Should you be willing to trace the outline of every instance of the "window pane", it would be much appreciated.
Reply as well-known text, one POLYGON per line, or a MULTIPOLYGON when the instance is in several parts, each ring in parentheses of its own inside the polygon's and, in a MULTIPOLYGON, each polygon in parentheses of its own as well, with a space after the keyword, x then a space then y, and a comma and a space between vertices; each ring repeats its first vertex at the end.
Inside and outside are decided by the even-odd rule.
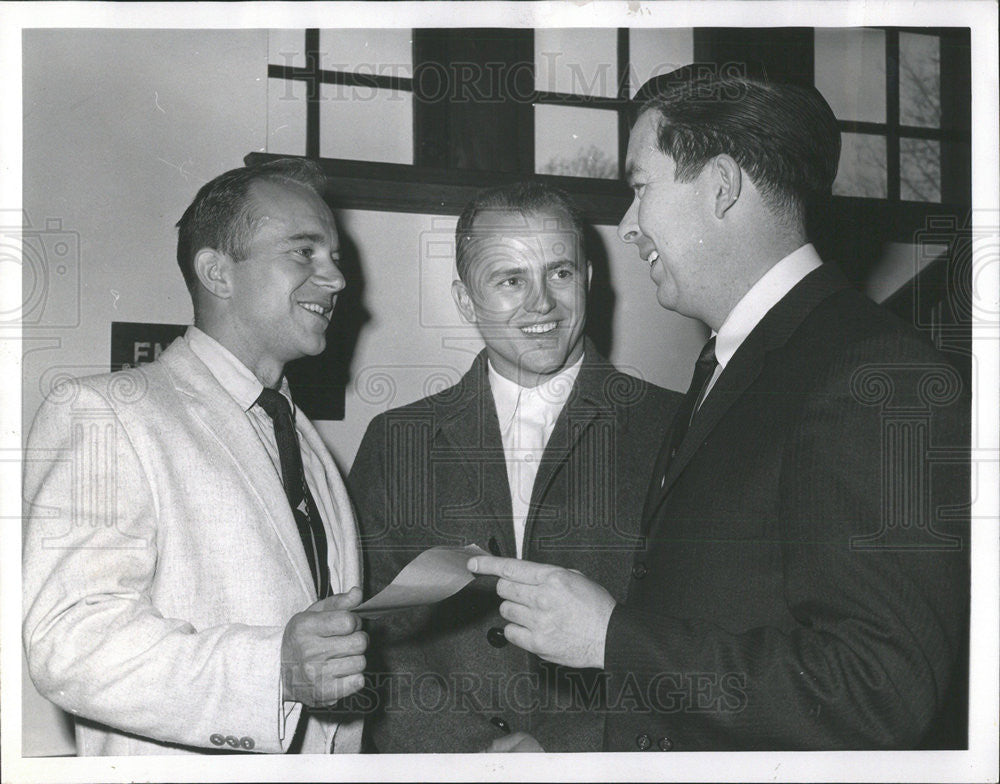
POLYGON ((293 155, 304 155, 306 134, 306 100, 307 86, 305 82, 281 79, 268 79, 267 105, 268 113, 266 150, 271 153, 293 155))
POLYGON ((320 30, 320 67, 324 70, 346 71, 388 76, 412 78, 412 37, 410 28, 397 29, 332 29, 320 30))
POLYGON ((352 87, 337 85, 320 85, 320 157, 327 157, 409 164, 413 164, 413 102, 411 93, 362 87, 352 87))
POLYGON ((536 29, 534 33, 535 73, 536 89, 540 91, 569 93, 588 96, 613 97, 617 96, 617 33, 615 29, 536 29))
POLYGON ((630 29, 629 38, 630 70, 629 75, 629 97, 633 98, 640 87, 650 78, 668 73, 682 66, 693 62, 693 28, 655 29, 630 29))
POLYGON ((940 127, 941 119, 940 74, 940 39, 936 36, 905 33, 899 34, 900 55, 900 124, 924 127, 940 127))
POLYGON ((887 198, 886 149, 886 139, 882 136, 864 134, 842 133, 842 148, 838 172, 833 188, 833 193, 837 195, 862 197, 887 198))
POLYGON ((886 122, 885 33, 880 30, 856 29, 829 29, 817 28, 815 32, 815 85, 831 105, 838 119, 854 121, 886 122))
POLYGON ((535 172, 542 174, 615 179, 619 176, 617 152, 618 119, 615 111, 548 105, 535 105, 535 172))
POLYGON ((900 197, 904 200, 928 202, 941 202, 940 142, 932 140, 901 138, 900 143, 900 197))
POLYGON ((301 29, 270 29, 268 33, 268 63, 271 64, 292 67, 305 67, 305 31, 301 29))

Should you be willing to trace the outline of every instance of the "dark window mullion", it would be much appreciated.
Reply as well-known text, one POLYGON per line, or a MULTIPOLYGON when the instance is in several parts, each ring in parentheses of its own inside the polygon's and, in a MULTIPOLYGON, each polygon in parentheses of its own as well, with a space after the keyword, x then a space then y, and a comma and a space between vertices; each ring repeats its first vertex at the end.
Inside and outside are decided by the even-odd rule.
POLYGON ((305 30, 305 53, 306 69, 312 76, 306 80, 307 87, 306 104, 306 157, 313 158, 320 158, 320 83, 318 77, 320 71, 319 50, 319 29, 314 28, 305 30))
POLYGON ((317 81, 322 84, 328 84, 393 90, 399 92, 409 92, 413 90, 412 78, 361 73, 359 72, 320 70, 315 72, 308 68, 299 68, 274 64, 269 64, 268 69, 268 77, 273 78, 308 82, 317 81))
POLYGON ((617 53, 618 75, 617 98, 620 103, 618 110, 618 166, 619 176, 624 176, 626 169, 626 160, 628 139, 630 130, 630 114, 628 110, 630 63, 630 32, 628 28, 618 28, 617 33, 617 53))
POLYGON ((901 189, 900 160, 900 132, 899 117, 900 107, 899 84, 899 32, 891 29, 886 31, 886 109, 887 131, 886 141, 887 185, 887 197, 890 202, 899 202, 901 189))

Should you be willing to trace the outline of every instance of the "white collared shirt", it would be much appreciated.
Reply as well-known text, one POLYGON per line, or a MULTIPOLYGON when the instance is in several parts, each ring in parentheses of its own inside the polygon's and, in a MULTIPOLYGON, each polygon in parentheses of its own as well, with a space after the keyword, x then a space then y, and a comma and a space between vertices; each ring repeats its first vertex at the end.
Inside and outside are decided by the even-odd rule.
POLYGON ((523 387, 499 374, 490 363, 488 367, 488 376, 496 407, 504 451, 510 491, 517 557, 523 554, 523 542, 532 491, 539 464, 556 422, 574 385, 583 361, 582 355, 577 362, 536 387, 523 387))
MULTIPOLYGON (((206 366, 220 384, 245 412, 249 421, 265 449, 280 480, 281 478, 280 455, 276 441, 272 418, 255 402, 263 389, 262 384, 250 370, 225 347, 197 327, 190 326, 184 336, 192 351, 206 366)), ((337 524, 335 507, 322 461, 307 441, 300 434, 298 438, 306 482, 322 518, 329 524, 337 524)), ((287 398, 291 406, 293 420, 297 420, 299 412, 292 401, 287 379, 283 378, 279 392, 287 398)), ((336 543, 328 536, 329 563, 337 563, 336 543)), ((336 592, 343 590, 338 576, 331 567, 331 588, 336 592)))
POLYGON ((744 295, 732 309, 716 335, 715 354, 718 366, 700 398, 703 401, 727 365, 744 341, 769 311, 805 277, 823 263, 812 244, 806 244, 797 249, 770 268, 744 295))

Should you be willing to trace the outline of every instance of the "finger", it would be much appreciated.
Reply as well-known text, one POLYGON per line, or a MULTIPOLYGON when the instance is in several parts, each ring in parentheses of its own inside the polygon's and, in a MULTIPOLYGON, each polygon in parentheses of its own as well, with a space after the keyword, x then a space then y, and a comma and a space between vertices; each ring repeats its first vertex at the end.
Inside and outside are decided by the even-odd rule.
POLYGON ((333 610, 349 610, 361 603, 362 593, 359 587, 355 586, 345 593, 335 594, 319 601, 310 606, 306 611, 309 612, 323 612, 333 610))
POLYGON ((504 637, 511 643, 522 649, 532 653, 538 653, 538 647, 534 641, 534 636, 528 628, 514 623, 508 623, 504 628, 504 637))
POLYGON ((497 583, 496 590, 497 595, 501 598, 527 606, 536 606, 537 593, 538 589, 534 586, 526 585, 522 583, 513 582, 505 578, 501 578, 497 583))
POLYGON ((350 635, 326 637, 312 636, 301 641, 298 656, 299 661, 308 662, 321 662, 331 658, 344 657, 362 654, 367 650, 368 638, 366 632, 356 632, 350 635))
POLYGON ((504 619, 516 624, 527 629, 533 629, 537 623, 533 612, 524 606, 510 601, 500 603, 499 612, 504 619))
POLYGON ((532 585, 541 583, 546 575, 556 568, 546 564, 542 564, 511 558, 504 558, 484 555, 473 557, 468 562, 467 567, 472 573, 497 576, 512 581, 532 585))
POLYGON ((333 677, 325 679, 315 692, 315 701, 313 705, 319 707, 332 705, 341 699, 362 689, 365 683, 364 674, 353 674, 343 677, 333 677))
POLYGON ((361 629, 362 621, 360 617, 351 612, 338 610, 333 610, 320 613, 316 613, 310 620, 309 630, 318 637, 333 637, 350 635, 361 629))

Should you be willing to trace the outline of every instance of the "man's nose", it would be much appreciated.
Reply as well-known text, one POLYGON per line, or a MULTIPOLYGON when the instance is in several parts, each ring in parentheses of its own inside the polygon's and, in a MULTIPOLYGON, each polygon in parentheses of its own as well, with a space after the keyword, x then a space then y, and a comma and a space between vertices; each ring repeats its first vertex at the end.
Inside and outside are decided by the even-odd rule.
POLYGON ((634 198, 625 214, 622 218, 618 226, 617 232, 619 237, 623 242, 630 243, 636 242, 641 233, 639 229, 637 221, 638 205, 638 199, 634 198))
POLYGON ((555 303, 551 293, 544 279, 533 287, 528 301, 525 305, 525 309, 532 312, 542 313, 546 313, 550 311, 554 308, 555 303))
POLYGON ((316 258, 313 279, 318 285, 332 289, 333 293, 338 293, 346 287, 346 279, 341 270, 338 262, 328 255, 324 260, 321 256, 316 258))

